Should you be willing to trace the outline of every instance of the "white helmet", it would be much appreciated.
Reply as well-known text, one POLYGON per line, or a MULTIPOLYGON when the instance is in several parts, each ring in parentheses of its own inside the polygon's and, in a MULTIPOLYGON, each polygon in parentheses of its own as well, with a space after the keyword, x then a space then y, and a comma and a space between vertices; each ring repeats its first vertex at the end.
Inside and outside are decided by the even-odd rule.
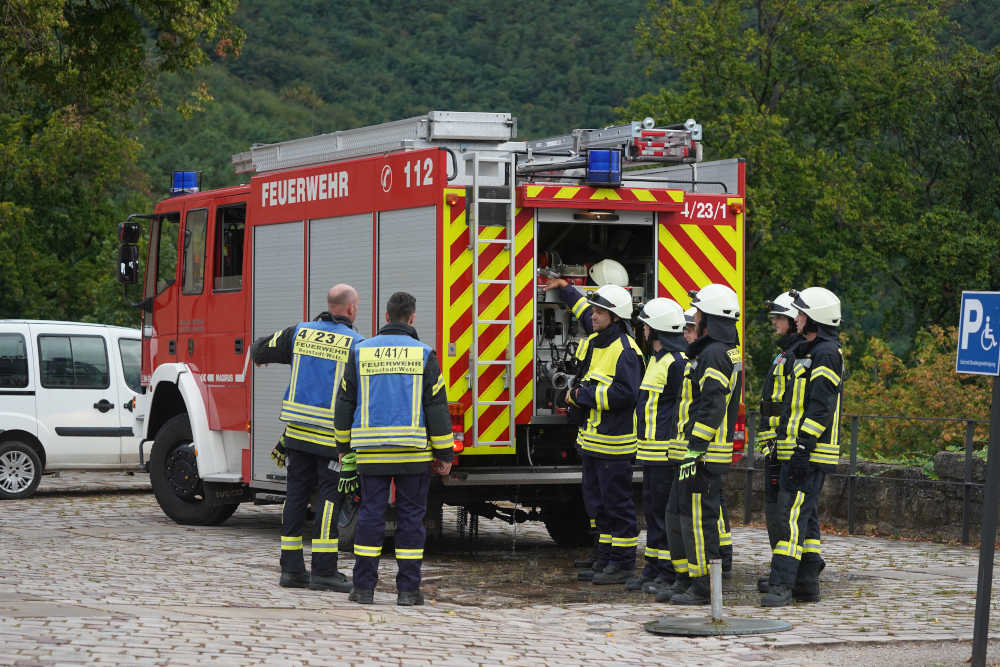
POLYGON ((606 258, 591 266, 589 270, 589 275, 596 285, 614 285, 625 287, 629 286, 629 278, 625 267, 620 263, 612 259, 606 258))
POLYGON ((789 293, 794 299, 793 306, 817 323, 837 327, 841 324, 841 306, 840 301, 834 293, 824 287, 810 287, 798 292, 792 289, 789 293))
POLYGON ((705 314, 718 316, 729 319, 737 320, 740 313, 738 296, 732 289, 724 285, 712 283, 691 294, 692 298, 691 304, 705 314))
POLYGON ((695 307, 691 307, 684 312, 685 322, 687 326, 692 326, 696 324, 695 319, 695 314, 697 309, 695 307))
POLYGON ((781 294, 772 301, 766 302, 770 309, 768 315, 782 315, 790 318, 794 320, 799 311, 794 307, 793 303, 794 299, 789 290, 781 294))
POLYGON ((654 298, 645 304, 638 315, 639 321, 647 325, 654 330, 670 333, 680 333, 685 325, 684 311, 678 303, 668 298, 654 298))
POLYGON ((603 285, 588 298, 588 303, 594 306, 606 309, 624 320, 630 319, 633 311, 632 298, 629 292, 621 286, 617 285, 603 285))

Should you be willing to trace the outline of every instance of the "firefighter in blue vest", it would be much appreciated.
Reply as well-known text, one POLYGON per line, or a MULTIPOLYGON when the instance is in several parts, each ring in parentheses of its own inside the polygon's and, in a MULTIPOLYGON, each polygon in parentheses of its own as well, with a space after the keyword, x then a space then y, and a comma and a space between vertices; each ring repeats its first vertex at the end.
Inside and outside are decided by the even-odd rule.
POLYGON ((687 570, 687 580, 679 576, 673 587, 659 592, 656 599, 680 605, 708 604, 710 600, 708 561, 720 558, 722 476, 732 464, 733 434, 742 392, 742 362, 736 323, 740 313, 738 295, 729 287, 719 284, 711 284, 692 294, 692 304, 696 309, 696 339, 686 350, 690 361, 686 386, 692 394, 684 432, 686 448, 678 468, 677 491, 678 512, 687 570))
POLYGON ((358 293, 349 285, 339 284, 330 288, 328 295, 328 310, 310 322, 303 322, 255 341, 252 352, 254 364, 282 363, 291 365, 291 379, 284 396, 280 418, 287 426, 276 454, 277 460, 285 457, 287 488, 282 514, 280 586, 346 592, 351 588, 351 581, 337 570, 338 544, 336 513, 340 476, 337 470, 338 453, 334 430, 334 401, 350 352, 363 337, 352 328, 358 307, 358 293), (319 493, 311 549, 312 573, 306 571, 303 552, 303 528, 310 498, 315 490, 319 493))
POLYGON ((397 524, 394 540, 397 565, 397 605, 406 606, 425 604, 420 585, 425 533, 424 523, 431 473, 444 476, 450 473, 454 444, 444 379, 433 348, 420 341, 414 328, 415 298, 406 292, 395 292, 387 302, 386 323, 375 337, 359 343, 349 358, 336 405, 336 436, 341 453, 355 452, 361 484, 361 501, 354 541, 354 587, 348 599, 361 604, 373 604, 385 527, 385 516, 394 482, 397 524))
POLYGON ((632 489, 632 464, 637 448, 635 409, 643 368, 641 351, 631 335, 632 296, 624 287, 613 283, 601 286, 590 297, 586 297, 564 279, 556 278, 547 283, 545 290, 558 289, 560 298, 579 320, 588 337, 578 346, 576 356, 579 363, 578 381, 568 389, 566 400, 579 426, 576 444, 582 463, 582 493, 591 500, 584 504, 596 509, 596 527, 599 534, 598 557, 592 569, 580 571, 578 579, 602 585, 624 583, 634 574, 638 529, 632 489))
MULTIPOLYGON (((760 415, 756 438, 757 445, 764 458, 765 486, 765 518, 770 547, 772 551, 777 544, 779 531, 778 503, 780 467, 777 444, 780 432, 783 436, 782 416, 786 392, 790 386, 796 348, 804 339, 798 334, 795 322, 798 313, 793 304, 793 299, 789 292, 784 292, 767 303, 769 307, 768 314, 777 337, 776 344, 779 349, 768 370, 762 388, 760 415)), ((764 594, 768 591, 768 576, 758 580, 758 590, 764 594)))
POLYGON ((626 581, 626 589, 657 593, 660 588, 674 584, 675 578, 666 524, 666 507, 676 469, 669 459, 670 442, 676 437, 678 408, 687 358, 684 352, 688 346, 683 334, 685 319, 682 307, 670 298, 655 298, 644 305, 637 318, 643 324, 643 335, 651 350, 651 356, 642 380, 636 412, 638 437, 637 460, 643 467, 642 501, 646 525, 645 567, 640 574, 626 581))
POLYGON ((786 606, 793 601, 815 602, 820 599, 819 576, 825 565, 820 552, 818 500, 826 475, 835 470, 839 460, 839 428, 843 381, 843 358, 839 341, 839 327, 841 323, 841 304, 836 295, 823 287, 811 287, 798 292, 791 291, 794 308, 799 311, 796 320, 798 332, 806 339, 796 347, 790 394, 786 393, 785 407, 787 414, 784 437, 778 444, 779 452, 788 455, 780 469, 778 508, 778 539, 773 551, 768 589, 761 599, 762 607, 786 606))

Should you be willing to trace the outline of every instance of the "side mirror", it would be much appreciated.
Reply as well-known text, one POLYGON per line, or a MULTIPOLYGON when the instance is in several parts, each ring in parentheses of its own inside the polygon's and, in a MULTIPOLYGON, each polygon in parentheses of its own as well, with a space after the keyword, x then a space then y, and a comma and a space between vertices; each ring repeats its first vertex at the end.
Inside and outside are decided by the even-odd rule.
POLYGON ((140 237, 141 231, 140 223, 132 221, 126 221, 119 224, 119 241, 124 244, 134 245, 138 243, 140 237))
POLYGON ((139 277, 139 269, 138 248, 135 244, 124 243, 119 247, 118 256, 118 280, 124 285, 137 284, 139 277))

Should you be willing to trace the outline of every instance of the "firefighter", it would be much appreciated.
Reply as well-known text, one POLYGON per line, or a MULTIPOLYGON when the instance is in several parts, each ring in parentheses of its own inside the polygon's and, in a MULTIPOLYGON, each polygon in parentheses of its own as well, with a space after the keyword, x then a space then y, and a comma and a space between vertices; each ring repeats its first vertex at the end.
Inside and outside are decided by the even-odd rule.
POLYGON ((424 605, 424 597, 420 589, 425 532, 424 524, 431 473, 444 476, 450 472, 454 444, 443 375, 433 349, 419 340, 414 325, 416 298, 405 292, 395 292, 388 300, 384 325, 375 337, 359 343, 349 358, 336 404, 336 436, 341 453, 356 452, 361 498, 354 543, 354 587, 348 599, 361 604, 372 604, 385 528, 385 518, 390 496, 394 489, 397 523, 394 541, 397 566, 397 606, 424 605))
POLYGON ((784 606, 792 601, 813 602, 820 600, 819 575, 826 565, 820 554, 820 537, 818 515, 818 498, 827 474, 835 469, 839 461, 839 426, 842 391, 843 359, 838 338, 841 315, 840 300, 830 291, 821 287, 810 287, 800 292, 792 291, 793 305, 798 311, 796 322, 798 332, 806 339, 797 346, 790 398, 786 402, 788 414, 784 440, 778 446, 790 452, 787 462, 781 463, 778 505, 778 540, 773 550, 768 590, 762 597, 761 604, 766 607, 784 606))
POLYGON ((255 364, 282 363, 291 365, 291 379, 285 393, 279 418, 286 423, 284 435, 272 455, 278 463, 284 456, 287 469, 287 489, 282 514, 280 586, 346 592, 350 591, 351 581, 337 570, 338 542, 336 517, 339 477, 336 467, 338 454, 334 431, 333 401, 350 351, 363 337, 352 328, 358 307, 358 296, 354 287, 339 283, 328 290, 328 310, 310 322, 303 322, 255 341, 252 353, 255 364), (314 491, 319 492, 311 548, 312 573, 307 572, 304 563, 302 534, 309 502, 314 491))
POLYGON ((626 589, 656 593, 660 587, 672 585, 675 579, 665 521, 666 508, 675 470, 669 459, 669 442, 676 437, 678 405, 687 358, 684 352, 688 348, 682 332, 685 324, 684 312, 680 305, 668 298, 656 298, 645 304, 637 318, 643 325, 643 335, 652 354, 642 380, 636 411, 638 438, 637 460, 643 467, 642 501, 647 530, 645 553, 646 564, 640 575, 633 577, 626 582, 626 589))
POLYGON ((591 569, 580 571, 579 580, 592 580, 594 584, 620 584, 629 579, 634 571, 638 532, 632 489, 632 463, 637 449, 635 418, 635 408, 642 372, 642 354, 631 335, 632 297, 626 289, 618 285, 604 285, 588 298, 561 278, 555 278, 546 285, 545 290, 558 289, 560 298, 580 321, 588 337, 578 346, 576 356, 580 364, 577 381, 568 389, 566 400, 571 409, 571 417, 579 426, 576 443, 583 467, 582 491, 586 506, 596 509, 596 525, 599 536, 598 557, 591 569))
POLYGON ((722 477, 732 463, 733 433, 742 391, 742 362, 736 325, 740 313, 738 298, 733 290, 721 284, 710 284, 693 294, 697 338, 687 349, 691 361, 687 386, 693 394, 685 426, 686 450, 678 468, 676 512, 679 516, 687 570, 687 581, 679 576, 674 586, 658 595, 658 599, 668 598, 672 604, 689 605, 710 603, 709 561, 720 558, 720 532, 722 477))
MULTIPOLYGON (((720 514, 718 527, 720 544, 720 556, 722 563, 723 578, 730 578, 732 572, 733 552, 731 526, 724 494, 720 498, 720 514)), ((695 322, 695 316, 696 308, 692 307, 685 311, 685 320, 684 337, 688 344, 693 343, 697 338, 695 322)))
MULTIPOLYGON (((764 456, 765 488, 765 519, 771 551, 776 546, 778 539, 778 500, 780 469, 778 447, 779 433, 783 435, 782 413, 784 401, 791 376, 796 348, 804 339, 798 334, 795 322, 798 313, 793 304, 793 299, 789 292, 784 292, 767 303, 769 318, 773 325, 779 352, 773 360, 764 379, 756 439, 759 449, 764 456)), ((767 593, 769 576, 758 579, 758 591, 767 593)))

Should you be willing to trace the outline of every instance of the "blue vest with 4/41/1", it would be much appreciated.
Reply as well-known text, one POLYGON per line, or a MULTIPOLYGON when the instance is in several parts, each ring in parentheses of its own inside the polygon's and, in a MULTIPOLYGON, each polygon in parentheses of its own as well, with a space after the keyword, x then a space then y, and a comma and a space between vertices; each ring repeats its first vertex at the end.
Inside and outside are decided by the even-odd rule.
POLYGON ((282 421, 321 427, 332 432, 334 428, 334 405, 337 391, 351 350, 362 337, 359 333, 342 323, 319 320, 300 323, 296 328, 294 340, 290 382, 285 394, 280 417, 282 421))
POLYGON ((426 448, 428 443, 423 408, 423 373, 432 348, 408 335, 382 334, 359 343, 355 349, 357 390, 357 404, 351 429, 351 447, 357 449, 388 446, 426 448))

